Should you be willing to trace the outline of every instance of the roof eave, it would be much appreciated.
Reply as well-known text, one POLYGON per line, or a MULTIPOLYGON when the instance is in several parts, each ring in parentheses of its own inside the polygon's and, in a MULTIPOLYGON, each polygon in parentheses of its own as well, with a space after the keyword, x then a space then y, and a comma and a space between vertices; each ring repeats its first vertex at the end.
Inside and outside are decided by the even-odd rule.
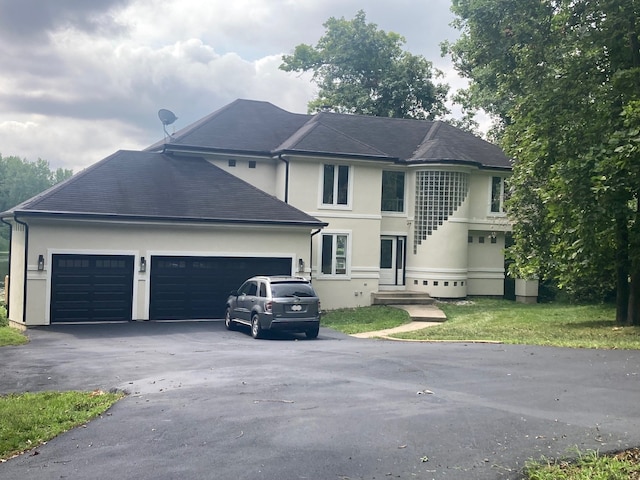
POLYGON ((25 217, 42 217, 61 218, 81 220, 89 220, 93 219, 98 220, 154 222, 204 223, 207 224, 231 224, 292 226, 306 226, 314 228, 321 228, 325 227, 329 224, 318 220, 300 221, 274 220, 250 219, 224 218, 183 217, 163 216, 151 216, 147 215, 95 213, 71 212, 36 211, 22 210, 5 212, 0 215, 1 216, 7 213, 11 214, 1 218, 9 218, 17 216, 25 217))
POLYGON ((460 165, 471 166, 477 167, 481 169, 494 170, 512 170, 512 166, 496 166, 483 164, 480 162, 471 160, 449 159, 419 159, 415 160, 409 160, 405 162, 408 165, 419 165, 442 164, 460 165))
POLYGON ((356 154, 350 153, 326 152, 290 149, 285 149, 281 150, 273 151, 273 155, 290 155, 327 158, 340 158, 356 160, 369 160, 385 162, 400 162, 401 160, 396 157, 377 155, 356 154))
POLYGON ((273 155, 271 151, 265 150, 254 150, 234 149, 211 147, 206 147, 191 145, 187 145, 165 144, 162 153, 168 154, 175 153, 204 154, 242 155, 260 156, 269 157, 273 155))

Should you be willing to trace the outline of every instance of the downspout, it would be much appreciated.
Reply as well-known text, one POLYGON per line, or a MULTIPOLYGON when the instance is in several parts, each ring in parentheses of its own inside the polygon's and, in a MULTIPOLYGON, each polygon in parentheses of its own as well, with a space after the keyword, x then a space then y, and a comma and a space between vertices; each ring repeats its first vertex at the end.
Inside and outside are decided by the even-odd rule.
POLYGON ((278 158, 285 163, 286 167, 285 168, 285 181, 284 202, 288 204, 289 184, 289 173, 290 165, 288 160, 283 157, 283 154, 278 154, 278 158))
POLYGON ((309 264, 310 272, 309 276, 311 283, 312 281, 312 277, 313 257, 313 237, 322 231, 322 229, 318 229, 317 231, 311 233, 310 238, 310 255, 309 264))
POLYGON ((23 323, 26 324, 27 306, 27 282, 28 260, 29 229, 29 225, 26 223, 18 219, 16 214, 14 212, 14 218, 15 222, 20 224, 25 227, 25 241, 24 264, 23 303, 23 323))
MULTIPOLYGON (((13 228, 11 224, 3 219, 5 218, 0 218, 1 222, 9 226, 9 248, 8 259, 9 273, 10 271, 11 260, 12 242, 13 228)), ((6 305, 7 311, 7 318, 10 318, 9 308, 10 300, 10 296, 9 285, 5 284, 5 288, 7 301, 6 305)))

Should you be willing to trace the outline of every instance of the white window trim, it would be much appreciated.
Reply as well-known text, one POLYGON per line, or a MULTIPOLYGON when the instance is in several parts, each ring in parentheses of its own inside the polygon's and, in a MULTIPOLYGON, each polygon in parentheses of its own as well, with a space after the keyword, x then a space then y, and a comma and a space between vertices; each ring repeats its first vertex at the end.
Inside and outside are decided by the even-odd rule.
MULTIPOLYGON (((351 280, 352 246, 352 230, 323 230, 318 236, 319 238, 318 243, 316 263, 317 267, 317 278, 343 280, 351 280), (337 235, 347 235, 346 258, 346 274, 334 274, 336 273, 326 274, 322 272, 322 243, 324 235, 330 235, 334 237, 337 235)), ((335 267, 335 251, 333 251, 332 264, 332 271, 335 267)))
POLYGON ((331 162, 322 162, 319 166, 319 177, 318 200, 318 209, 333 210, 352 210, 352 204, 354 195, 353 188, 354 166, 345 163, 331 162), (324 165, 344 166, 348 167, 349 171, 347 201, 347 205, 337 204, 327 204, 323 203, 324 183, 324 165))
POLYGON ((506 214, 504 206, 505 198, 505 183, 506 177, 499 175, 492 175, 489 177, 488 196, 488 212, 487 216, 492 217, 506 217, 506 214), (501 178, 500 204, 500 211, 496 212, 492 211, 493 179, 495 177, 501 178))

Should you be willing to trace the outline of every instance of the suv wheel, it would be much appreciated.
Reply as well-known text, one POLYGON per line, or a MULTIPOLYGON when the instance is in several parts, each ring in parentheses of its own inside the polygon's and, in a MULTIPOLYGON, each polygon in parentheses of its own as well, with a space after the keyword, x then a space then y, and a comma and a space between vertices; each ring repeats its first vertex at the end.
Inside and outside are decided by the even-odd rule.
POLYGON ((260 322, 259 315, 257 314, 253 314, 251 321, 251 334, 253 338, 257 339, 262 338, 263 334, 263 331, 261 327, 260 322))
POLYGON ((225 327, 229 330, 235 330, 235 325, 232 319, 231 318, 231 311, 230 307, 227 307, 225 314, 225 327))
POLYGON ((319 331, 319 326, 315 326, 314 328, 307 330, 306 330, 305 334, 308 339, 314 339, 318 337, 319 331))

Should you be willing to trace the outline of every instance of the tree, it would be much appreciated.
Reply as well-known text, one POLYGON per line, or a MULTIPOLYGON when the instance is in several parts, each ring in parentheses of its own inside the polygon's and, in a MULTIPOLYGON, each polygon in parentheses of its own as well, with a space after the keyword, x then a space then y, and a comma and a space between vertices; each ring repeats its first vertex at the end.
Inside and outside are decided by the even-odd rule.
POLYGON ((468 104, 484 109, 496 117, 501 146, 515 159, 508 210, 514 223, 514 247, 509 251, 514 260, 514 269, 519 275, 551 278, 576 298, 602 298, 614 287, 617 293, 617 317, 619 321, 637 323, 638 296, 629 295, 640 281, 640 271, 633 260, 633 247, 640 239, 637 226, 638 176, 620 174, 622 159, 609 142, 625 130, 622 114, 625 105, 640 97, 640 56, 637 19, 640 12, 640 0, 592 0, 454 0, 452 8, 457 17, 455 24, 462 32, 460 39, 447 47, 459 72, 471 81, 466 97, 468 104))
POLYGON ((305 44, 296 45, 293 55, 283 55, 280 69, 290 72, 313 72, 313 80, 319 87, 318 97, 308 104, 310 114, 328 106, 337 112, 389 117, 427 119, 432 119, 445 115, 448 111, 444 103, 449 87, 444 84, 434 84, 432 79, 441 77, 442 73, 423 57, 414 55, 402 50, 405 39, 396 33, 379 30, 376 24, 366 22, 365 12, 360 10, 353 20, 330 18, 322 25, 327 29, 315 47, 305 44))
MULTIPOLYGON (((72 176, 72 170, 59 168, 55 172, 51 170, 47 161, 39 159, 35 162, 30 162, 15 156, 4 157, 0 156, 0 212, 4 212, 56 184, 72 176)), ((8 247, 8 227, 0 223, 0 251, 8 247)))

